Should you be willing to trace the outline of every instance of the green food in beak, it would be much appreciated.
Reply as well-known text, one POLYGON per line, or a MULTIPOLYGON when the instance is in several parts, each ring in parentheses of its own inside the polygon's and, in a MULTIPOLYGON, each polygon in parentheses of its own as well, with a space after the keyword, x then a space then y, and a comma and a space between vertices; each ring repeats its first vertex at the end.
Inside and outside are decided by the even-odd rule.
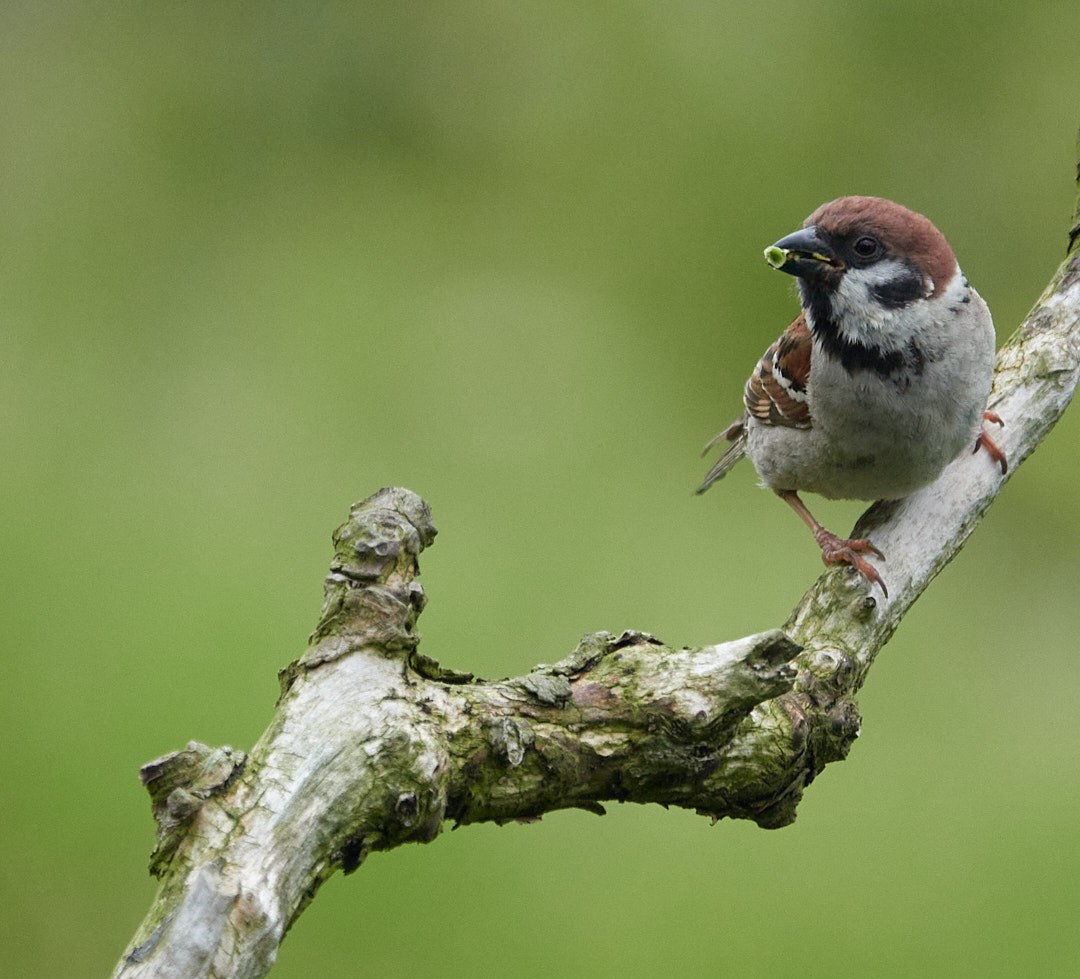
POLYGON ((820 278, 832 270, 843 270, 843 264, 833 255, 829 244, 817 235, 816 228, 810 227, 799 230, 779 240, 764 250, 765 258, 771 267, 789 274, 802 278, 820 278))
POLYGON ((774 245, 764 249, 764 256, 769 265, 776 269, 780 269, 788 259, 789 253, 785 250, 774 245))

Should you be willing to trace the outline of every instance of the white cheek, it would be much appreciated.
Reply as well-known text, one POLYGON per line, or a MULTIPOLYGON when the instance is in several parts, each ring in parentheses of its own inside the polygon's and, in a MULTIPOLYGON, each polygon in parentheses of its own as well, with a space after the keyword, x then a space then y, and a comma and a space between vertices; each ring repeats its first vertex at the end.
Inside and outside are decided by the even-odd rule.
POLYGON ((881 306, 874 297, 874 290, 909 276, 910 272, 904 264, 890 259, 866 268, 853 268, 846 271, 841 278, 832 300, 834 314, 839 319, 864 317, 869 312, 877 309, 881 306))
POLYGON ((890 259, 862 269, 850 269, 846 271, 832 297, 833 316, 840 333, 850 341, 868 347, 875 347, 883 351, 899 350, 905 348, 924 315, 921 301, 917 300, 903 307, 890 309, 882 305, 874 296, 874 290, 911 275, 908 269, 902 262, 890 259))

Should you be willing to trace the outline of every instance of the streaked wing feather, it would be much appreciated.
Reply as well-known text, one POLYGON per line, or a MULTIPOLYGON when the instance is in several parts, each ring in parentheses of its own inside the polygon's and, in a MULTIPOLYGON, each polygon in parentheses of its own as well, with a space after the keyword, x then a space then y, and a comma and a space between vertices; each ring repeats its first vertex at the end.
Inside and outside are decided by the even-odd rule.
POLYGON ((748 414, 764 424, 801 428, 812 427, 806 392, 812 349, 812 337, 804 317, 799 315, 781 337, 768 348, 744 388, 744 401, 748 414))
POLYGON ((700 494, 726 475, 745 455, 747 438, 746 421, 749 416, 764 424, 806 429, 812 425, 807 398, 807 385, 809 377, 812 348, 812 337, 804 316, 800 315, 790 325, 783 335, 768 348, 744 388, 744 399, 747 415, 735 421, 711 440, 705 448, 703 456, 725 440, 732 444, 712 467, 696 492, 700 494))
POLYGON ((700 495, 706 491, 711 485, 724 477, 745 455, 746 441, 746 431, 744 419, 740 419, 733 423, 711 440, 706 448, 706 452, 713 448, 720 440, 726 439, 732 443, 716 463, 711 467, 704 480, 695 492, 700 495))

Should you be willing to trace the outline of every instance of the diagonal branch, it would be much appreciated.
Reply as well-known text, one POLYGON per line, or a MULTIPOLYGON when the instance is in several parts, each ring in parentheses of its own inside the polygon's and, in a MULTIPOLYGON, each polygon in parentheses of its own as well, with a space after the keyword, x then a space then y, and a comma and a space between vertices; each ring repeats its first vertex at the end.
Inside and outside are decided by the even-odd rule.
MULTIPOLYGON (((416 622, 426 598, 417 580, 419 554, 436 536, 427 504, 407 489, 385 489, 355 506, 337 532, 322 614, 307 652, 282 672, 282 693, 272 723, 249 754, 197 744, 145 765, 141 775, 151 795, 159 835, 150 870, 162 879, 158 896, 116 970, 115 976, 263 976, 270 970, 283 935, 332 872, 355 870, 369 852, 434 839, 447 819, 459 824, 534 818, 558 808, 577 807, 600 813, 608 799, 689 807, 713 818, 748 818, 767 828, 790 824, 805 786, 830 762, 845 757, 861 723, 854 698, 877 652, 930 581, 957 552, 1005 482, 982 453, 959 459, 934 484, 902 502, 872 506, 859 524, 888 555, 891 599, 879 598, 849 569, 831 569, 808 592, 782 629, 698 649, 672 649, 644 632, 588 635, 568 658, 513 679, 487 683, 443 668, 420 653, 416 622)), ((1064 412, 1080 378, 1080 242, 1073 236, 1071 251, 1029 316, 1000 352, 991 406, 1008 422, 999 439, 1015 471, 1064 412)))

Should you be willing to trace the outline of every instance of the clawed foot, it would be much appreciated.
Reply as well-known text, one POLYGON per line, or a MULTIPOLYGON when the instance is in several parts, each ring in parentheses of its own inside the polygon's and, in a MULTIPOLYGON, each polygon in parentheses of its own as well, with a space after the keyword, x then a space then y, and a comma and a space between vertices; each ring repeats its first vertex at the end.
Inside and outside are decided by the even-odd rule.
POLYGON ((848 564, 855 568, 871 585, 877 584, 887 599, 888 592, 883 580, 874 567, 867 562, 861 555, 870 554, 884 561, 885 555, 867 539, 843 539, 828 531, 814 518, 800 498, 796 490, 776 490, 777 494, 788 503, 812 531, 822 553, 823 562, 827 565, 834 564, 848 564))
POLYGON ((827 565, 836 564, 850 564, 872 584, 877 584, 881 589, 884 596, 888 597, 887 588, 877 570, 861 556, 867 553, 883 560, 886 556, 867 539, 843 539, 823 528, 816 530, 814 536, 821 550, 823 562, 827 565))
MULTIPOLYGON (((979 448, 984 448, 995 462, 999 464, 1002 475, 1006 474, 1008 470, 1007 458, 1004 452, 984 430, 978 435, 973 452, 978 452, 979 448)), ((997 413, 986 410, 983 414, 983 419, 999 426, 1004 426, 1004 422, 997 413)))

